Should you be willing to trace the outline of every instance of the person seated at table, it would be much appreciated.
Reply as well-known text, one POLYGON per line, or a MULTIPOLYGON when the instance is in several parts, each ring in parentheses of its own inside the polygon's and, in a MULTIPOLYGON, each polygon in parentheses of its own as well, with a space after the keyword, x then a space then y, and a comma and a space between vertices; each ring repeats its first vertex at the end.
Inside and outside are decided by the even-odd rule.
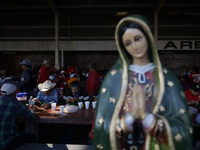
POLYGON ((70 89, 71 88, 70 85, 73 81, 80 81, 76 78, 76 74, 72 72, 70 76, 70 78, 67 82, 67 88, 70 89))
POLYGON ((67 66, 68 67, 66 71, 66 73, 68 76, 73 73, 77 73, 77 72, 76 68, 69 63, 67 66))
POLYGON ((186 91, 189 89, 190 89, 191 85, 191 82, 188 76, 189 75, 182 75, 180 79, 180 82, 185 92, 186 91))
POLYGON ((15 149, 20 146, 26 143, 35 142, 37 138, 33 135, 28 133, 19 133, 17 129, 18 127, 18 121, 20 117, 22 117, 28 120, 36 120, 36 115, 30 111, 28 107, 27 107, 16 99, 16 94, 17 86, 14 82, 10 80, 6 80, 3 84, 1 88, 1 92, 2 96, 0 96, 0 145, 0 149, 3 150, 8 150, 15 149))
POLYGON ((81 76, 81 81, 86 81, 88 78, 89 76, 89 72, 88 74, 87 69, 83 69, 81 76))
POLYGON ((63 80, 59 80, 56 87, 58 89, 59 95, 59 99, 62 99, 64 95, 64 93, 66 90, 66 88, 64 84, 63 80))
POLYGON ((200 73, 199 68, 196 66, 194 66, 193 69, 194 72, 191 73, 189 77, 192 83, 200 83, 199 79, 200 73))
POLYGON ((57 84, 59 80, 58 73, 57 69, 56 71, 51 71, 50 74, 49 79, 52 83, 56 83, 57 84))
POLYGON ((46 108, 44 109, 50 108, 51 105, 49 104, 54 103, 58 103, 59 95, 59 93, 57 89, 53 87, 57 84, 56 83, 52 83, 50 80, 46 80, 44 83, 40 83, 38 86, 39 91, 40 89, 39 93, 38 93, 36 98, 34 98, 35 103, 40 103, 41 105, 41 107, 46 108))
POLYGON ((61 79, 59 80, 63 80, 63 82, 66 88, 67 88, 67 81, 71 78, 68 76, 67 75, 63 69, 61 72, 61 79))
POLYGON ((193 83, 191 87, 191 88, 186 91, 185 90, 185 94, 187 99, 188 104, 191 105, 195 104, 196 101, 198 101, 198 96, 200 93, 200 85, 197 83, 193 83))
POLYGON ((76 77, 80 83, 81 80, 81 76, 80 73, 77 73, 76 76, 76 77))
POLYGON ((77 105, 79 101, 85 102, 83 101, 89 101, 89 96, 87 92, 84 88, 81 88, 79 83, 78 81, 74 81, 70 84, 71 88, 67 90, 66 91, 64 94, 63 99, 67 101, 65 102, 72 105, 77 105))

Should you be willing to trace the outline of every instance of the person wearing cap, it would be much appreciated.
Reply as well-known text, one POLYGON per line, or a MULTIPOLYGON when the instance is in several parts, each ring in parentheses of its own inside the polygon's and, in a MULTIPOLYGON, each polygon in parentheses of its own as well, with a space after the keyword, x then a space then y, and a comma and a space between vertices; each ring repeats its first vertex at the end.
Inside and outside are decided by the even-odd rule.
POLYGON ((71 88, 70 84, 74 81, 79 81, 76 77, 76 75, 73 71, 70 76, 70 78, 67 82, 67 88, 70 89, 71 88))
POLYGON ((196 66, 194 66, 193 69, 194 72, 191 73, 189 77, 192 83, 200 83, 200 78, 199 80, 200 76, 200 72, 198 67, 196 66))
POLYGON ((93 98, 94 95, 96 90, 98 90, 99 86, 99 82, 100 76, 96 69, 96 65, 95 63, 91 63, 88 67, 89 67, 90 74, 88 78, 87 84, 86 85, 86 89, 91 99, 92 98, 93 98))
POLYGON ((43 67, 42 65, 39 71, 38 82, 38 84, 43 83, 47 80, 49 80, 49 70, 51 69, 51 65, 49 60, 47 59, 46 58, 43 62, 43 67))
POLYGON ((20 79, 18 83, 20 93, 21 92, 26 92, 27 94, 27 99, 31 98, 30 97, 30 96, 34 96, 35 95, 34 90, 35 87, 37 83, 37 78, 33 71, 32 72, 31 66, 31 62, 28 60, 23 60, 20 64, 22 68, 23 71, 20 77, 20 79))
POLYGON ((89 101, 89 96, 87 92, 84 88, 81 88, 80 85, 78 81, 74 81, 70 84, 71 88, 67 90, 66 91, 64 94, 63 98, 66 102, 67 103, 73 105, 78 105, 79 100, 80 101, 82 102, 89 101))
POLYGON ((67 82, 70 78, 69 75, 68 77, 66 73, 63 69, 61 72, 61 79, 63 82, 65 86, 66 88, 67 86, 67 82))
POLYGON ((13 81, 11 80, 6 80, 3 84, 1 88, 1 92, 2 96, 0 96, 0 145, 0 149, 2 150, 15 149, 25 143, 35 142, 36 139, 34 135, 26 133, 19 133, 17 130, 19 117, 22 117, 28 120, 36 120, 36 115, 30 111, 28 107, 27 107, 16 99, 16 93, 17 87, 13 81))
POLYGON ((190 86, 192 87, 186 91, 185 92, 185 96, 186 94, 187 101, 189 105, 192 104, 190 105, 195 104, 195 102, 198 102, 198 96, 200 93, 200 85, 198 83, 194 83, 190 86))
POLYGON ((49 80, 51 80, 51 82, 56 83, 58 83, 59 79, 59 72, 56 70, 50 72, 49 80))
POLYGON ((68 67, 66 71, 66 74, 69 75, 73 72, 73 73, 77 73, 76 68, 70 64, 68 64, 67 67, 68 67))
POLYGON ((86 81, 84 80, 88 79, 89 75, 90 74, 88 74, 86 69, 83 69, 81 76, 81 81, 86 81))
POLYGON ((53 87, 57 84, 56 83, 52 83, 50 80, 46 80, 44 83, 40 83, 38 86, 39 91, 40 90, 37 95, 36 99, 35 97, 34 100, 35 102, 39 102, 41 105, 42 103, 41 107, 46 108, 50 108, 50 104, 53 103, 58 103, 59 95, 59 93, 57 89, 53 87))

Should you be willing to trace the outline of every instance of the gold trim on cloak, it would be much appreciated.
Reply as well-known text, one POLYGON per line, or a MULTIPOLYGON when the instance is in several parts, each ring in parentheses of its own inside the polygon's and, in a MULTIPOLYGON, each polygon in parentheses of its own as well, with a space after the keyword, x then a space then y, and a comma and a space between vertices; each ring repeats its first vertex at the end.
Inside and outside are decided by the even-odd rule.
POLYGON ((173 139, 170 126, 168 122, 163 116, 159 115, 158 115, 164 122, 166 129, 168 137, 168 141, 170 149, 171 150, 175 150, 174 143, 173 144, 173 139))
MULTIPOLYGON (((155 115, 158 111, 164 92, 164 77, 162 72, 163 72, 158 56, 155 46, 154 40, 150 30, 146 23, 139 19, 131 17, 127 17, 127 18, 122 19, 118 24, 116 28, 115 35, 115 39, 116 43, 120 56, 122 60, 123 65, 122 80, 122 86, 119 98, 116 105, 113 115, 111 119, 110 127, 110 131, 109 135, 111 147, 112 150, 117 150, 118 144, 117 146, 116 137, 116 121, 118 117, 124 100, 126 93, 128 85, 128 67, 125 59, 121 51, 118 38, 118 30, 120 25, 125 21, 133 21, 141 25, 149 37, 150 42, 151 44, 153 56, 154 64, 156 64, 157 65, 159 82, 159 89, 157 97, 155 103, 156 103, 154 109, 153 108, 153 112, 155 115)), ((147 138, 145 144, 145 148, 146 150, 149 149, 151 136, 147 135, 147 138)), ((170 147, 174 148, 174 146, 173 141, 171 144, 170 142, 170 147)), ((171 134, 171 130, 166 131, 171 134)), ((168 122, 167 125, 168 127, 168 122)))
MULTIPOLYGON (((123 56, 122 52, 119 50, 119 53, 121 57, 123 64, 122 81, 122 86, 119 98, 119 100, 118 100, 113 114, 110 125, 110 140, 111 148, 112 150, 116 150, 117 149, 116 136, 116 121, 118 117, 120 109, 121 109, 125 95, 126 95, 126 91, 128 86, 128 67, 124 57, 123 56)), ((119 46, 117 42, 116 44, 118 48, 120 47, 120 44, 119 46)), ((117 39, 116 41, 118 41, 117 39)))

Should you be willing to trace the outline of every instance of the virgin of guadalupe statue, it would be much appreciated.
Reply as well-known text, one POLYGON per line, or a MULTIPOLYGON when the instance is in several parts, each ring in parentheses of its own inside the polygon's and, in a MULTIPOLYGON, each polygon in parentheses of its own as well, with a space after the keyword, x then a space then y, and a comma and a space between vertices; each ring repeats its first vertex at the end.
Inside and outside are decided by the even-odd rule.
POLYGON ((192 149, 192 131, 191 117, 189 113, 186 99, 181 85, 179 81, 171 71, 165 67, 161 65, 157 52, 156 46, 150 28, 150 24, 145 17, 138 15, 124 17, 118 24, 116 28, 115 37, 116 44, 119 52, 119 57, 117 61, 105 77, 100 89, 98 99, 95 118, 94 129, 94 143, 95 149, 114 150, 187 150, 192 149))

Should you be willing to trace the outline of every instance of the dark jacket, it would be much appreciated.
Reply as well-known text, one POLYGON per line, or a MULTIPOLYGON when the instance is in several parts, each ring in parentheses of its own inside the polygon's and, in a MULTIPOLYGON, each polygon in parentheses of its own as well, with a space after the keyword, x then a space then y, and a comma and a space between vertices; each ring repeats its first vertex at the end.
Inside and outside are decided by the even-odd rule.
POLYGON ((92 71, 88 78, 87 84, 86 85, 86 89, 89 95, 92 95, 90 94, 94 95, 96 90, 98 90, 99 84, 99 80, 100 76, 98 72, 96 71, 98 70, 93 70, 95 71, 92 71))
POLYGON ((20 79, 18 83, 19 88, 20 92, 25 92, 34 90, 35 87, 37 83, 37 79, 36 76, 32 70, 28 68, 27 70, 23 71, 20 77, 20 79))

